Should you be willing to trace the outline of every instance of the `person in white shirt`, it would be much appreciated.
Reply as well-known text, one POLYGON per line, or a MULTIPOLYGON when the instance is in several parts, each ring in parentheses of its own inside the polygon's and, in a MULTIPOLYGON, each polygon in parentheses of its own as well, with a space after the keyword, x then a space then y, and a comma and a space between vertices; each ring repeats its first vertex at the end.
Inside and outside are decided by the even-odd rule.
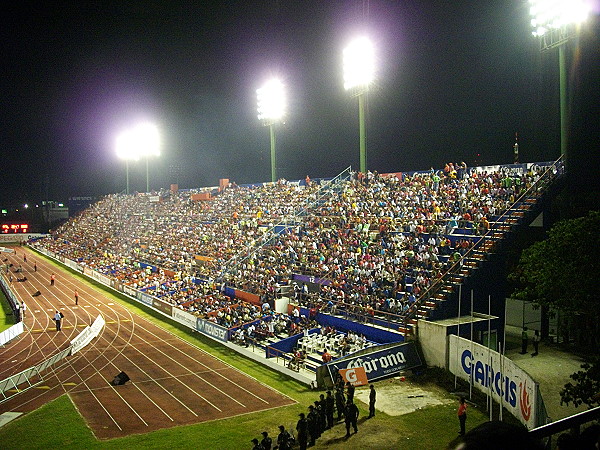
POLYGON ((56 331, 61 331, 61 323, 63 316, 61 312, 56 311, 54 318, 56 326, 56 331))

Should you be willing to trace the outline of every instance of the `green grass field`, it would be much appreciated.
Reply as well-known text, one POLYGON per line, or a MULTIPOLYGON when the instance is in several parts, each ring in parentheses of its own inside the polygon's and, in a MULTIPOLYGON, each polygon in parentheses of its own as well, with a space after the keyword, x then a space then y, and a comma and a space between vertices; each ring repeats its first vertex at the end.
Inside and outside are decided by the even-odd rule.
MULTIPOLYGON (((296 400, 298 404, 211 422, 162 430, 150 433, 105 441, 96 440, 66 394, 36 411, 12 421, 0 429, 0 446, 5 449, 75 449, 108 448, 129 449, 166 448, 191 449, 252 449, 251 438, 260 438, 260 433, 265 429, 275 440, 279 424, 294 428, 300 412, 306 412, 308 405, 317 400, 320 392, 313 391, 283 374, 269 370, 260 364, 241 356, 228 348, 198 334, 128 299, 84 278, 89 284, 105 291, 107 296, 113 298, 141 316, 147 317, 172 333, 201 348, 264 383, 296 400)), ((390 416, 379 412, 375 418, 364 421, 369 406, 357 401, 360 410, 359 432, 347 440, 343 437, 345 433, 344 424, 340 423, 324 433, 314 448, 348 449, 353 448, 376 449, 441 449, 454 448, 457 441, 458 423, 455 404, 425 408, 400 416, 390 416)), ((469 411, 467 430, 487 420, 487 413, 474 406, 469 411)), ((432 384, 430 389, 440 391, 438 385, 432 384)), ((451 393, 441 393, 453 399, 451 393)))

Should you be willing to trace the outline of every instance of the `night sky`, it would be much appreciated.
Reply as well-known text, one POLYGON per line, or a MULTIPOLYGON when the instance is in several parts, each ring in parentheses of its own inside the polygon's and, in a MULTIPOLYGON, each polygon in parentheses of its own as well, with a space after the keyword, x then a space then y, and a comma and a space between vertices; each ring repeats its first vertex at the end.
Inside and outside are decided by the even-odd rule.
MULTIPOLYGON (((286 86, 288 101, 287 122, 277 128, 278 176, 290 179, 333 176, 349 166, 358 167, 358 103, 343 90, 342 50, 355 35, 368 35, 377 48, 377 79, 368 96, 367 131, 368 168, 382 173, 443 167, 445 161, 491 164, 512 162, 514 135, 518 131, 522 161, 547 161, 559 157, 558 53, 553 51, 542 54, 530 30, 529 8, 525 0, 463 1, 439 2, 420 0, 386 1, 179 1, 62 2, 13 2, 3 10, 0 26, 2 41, 1 121, 2 173, 1 206, 45 199, 65 201, 72 196, 96 196, 125 190, 125 163, 115 156, 116 134, 141 120, 153 121, 162 134, 162 155, 149 163, 151 188, 156 189, 178 183, 181 189, 217 185, 220 177, 242 184, 270 180, 269 128, 262 127, 256 116, 256 90, 272 76, 278 76, 286 86)), ((574 141, 598 154, 597 132, 598 122, 598 22, 596 13, 584 29, 580 43, 569 43, 570 86, 575 104, 573 122, 578 128, 574 141)), ((130 163, 131 190, 145 190, 145 162, 130 163)))

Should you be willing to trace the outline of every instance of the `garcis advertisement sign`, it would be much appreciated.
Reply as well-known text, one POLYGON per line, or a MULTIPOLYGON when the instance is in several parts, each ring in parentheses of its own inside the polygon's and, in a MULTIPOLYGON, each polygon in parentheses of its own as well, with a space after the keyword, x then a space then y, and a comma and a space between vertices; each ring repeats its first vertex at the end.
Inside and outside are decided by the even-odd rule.
POLYGON ((451 334, 449 353, 449 371, 461 378, 471 382, 474 387, 482 392, 491 394, 495 401, 501 404, 506 408, 529 429, 535 428, 536 424, 537 383, 522 369, 515 364, 509 359, 486 347, 463 338, 451 334))

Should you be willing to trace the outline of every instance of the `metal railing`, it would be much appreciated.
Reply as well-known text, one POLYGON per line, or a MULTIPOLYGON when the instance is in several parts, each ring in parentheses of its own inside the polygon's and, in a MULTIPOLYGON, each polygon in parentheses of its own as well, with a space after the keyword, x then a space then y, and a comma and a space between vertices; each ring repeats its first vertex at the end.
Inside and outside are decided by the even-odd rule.
POLYGON ((410 311, 406 318, 406 322, 415 318, 418 312, 419 308, 423 306, 425 302, 430 300, 438 294, 451 282, 453 277, 462 277, 460 272, 463 267, 466 260, 473 257, 484 245, 487 241, 492 241, 494 246, 498 240, 495 236, 498 232, 505 233, 500 228, 504 223, 506 218, 510 217, 518 205, 522 204, 527 199, 542 194, 556 178, 564 173, 564 165, 562 156, 548 167, 536 182, 521 194, 507 210, 498 217, 493 226, 483 235, 478 240, 460 259, 453 263, 441 277, 430 286, 424 292, 415 303, 416 307, 415 311, 410 311))
POLYGON ((574 430, 575 434, 579 434, 580 427, 587 423, 600 419, 600 406, 574 415, 533 429, 529 431, 529 434, 533 439, 541 441, 547 439, 546 444, 546 448, 551 448, 552 444, 552 436, 567 430, 574 430))

